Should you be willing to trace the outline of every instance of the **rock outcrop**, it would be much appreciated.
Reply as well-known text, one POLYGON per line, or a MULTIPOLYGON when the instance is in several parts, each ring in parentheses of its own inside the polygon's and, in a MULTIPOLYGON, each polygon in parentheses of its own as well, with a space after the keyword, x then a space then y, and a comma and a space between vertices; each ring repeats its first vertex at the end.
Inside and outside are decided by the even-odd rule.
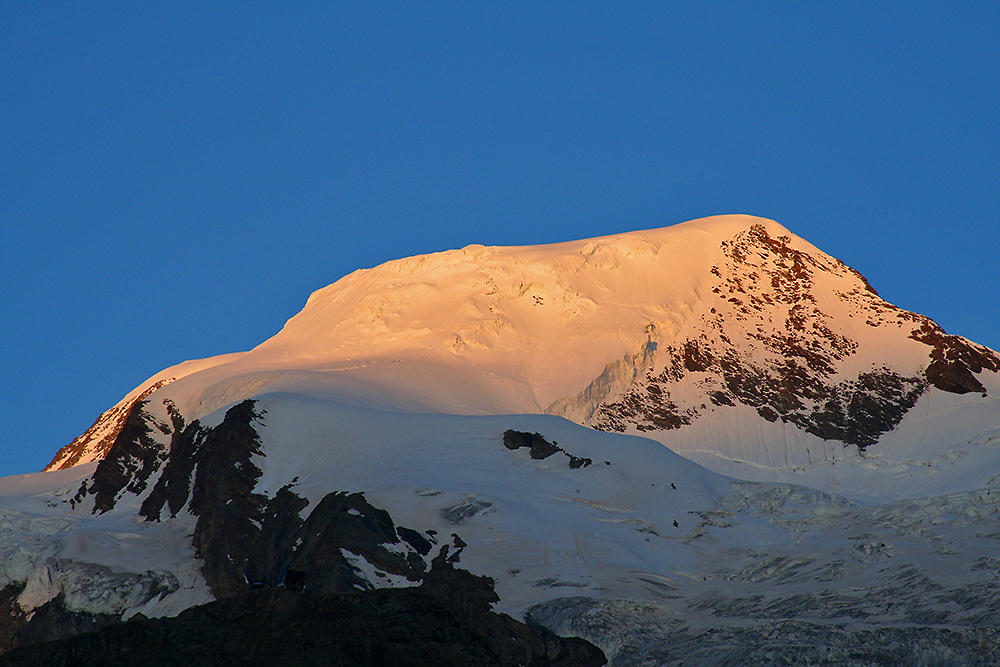
POLYGON ((717 280, 711 291, 724 303, 703 316, 696 336, 656 347, 652 362, 642 355, 647 367, 619 396, 606 398, 596 408, 587 424, 602 430, 625 432, 632 428, 642 432, 675 430, 689 425, 709 410, 738 404, 753 407, 764 420, 788 422, 813 435, 864 449, 875 444, 881 435, 894 429, 930 386, 957 394, 986 391, 975 374, 1000 371, 1000 358, 990 350, 945 332, 929 319, 884 302, 860 274, 834 259, 814 256, 792 247, 790 236, 773 237, 759 224, 721 244, 725 261, 710 270, 717 280), (860 343, 843 333, 834 316, 822 309, 816 287, 824 275, 834 275, 844 288, 836 297, 848 308, 851 320, 864 318, 868 328, 888 327, 911 331, 908 337, 929 346, 927 366, 910 375, 882 365, 844 375, 841 363, 857 353, 860 343))

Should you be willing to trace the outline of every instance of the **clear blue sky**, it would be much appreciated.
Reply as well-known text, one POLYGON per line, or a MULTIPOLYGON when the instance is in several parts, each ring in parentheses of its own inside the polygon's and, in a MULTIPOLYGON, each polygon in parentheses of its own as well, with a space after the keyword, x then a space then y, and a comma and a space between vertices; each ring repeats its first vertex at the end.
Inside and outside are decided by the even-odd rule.
POLYGON ((476 244, 536 244, 669 225, 708 215, 739 212, 769 217, 861 271, 888 301, 935 318, 947 330, 1000 349, 1000 2, 386 2, 255 3, 251 2, 6 2, 0 5, 0 476, 37 470, 102 412, 149 375, 183 360, 248 349, 277 332, 313 291, 354 270, 398 257, 476 244))

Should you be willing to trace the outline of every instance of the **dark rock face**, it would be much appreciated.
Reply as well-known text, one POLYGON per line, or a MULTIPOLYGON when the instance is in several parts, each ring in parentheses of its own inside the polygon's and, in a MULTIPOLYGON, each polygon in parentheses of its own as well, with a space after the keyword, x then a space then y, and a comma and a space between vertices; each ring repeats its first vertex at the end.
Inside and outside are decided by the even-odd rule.
POLYGON ((201 448, 210 430, 201 427, 200 423, 196 420, 189 425, 185 425, 184 419, 172 404, 167 404, 173 427, 169 457, 158 480, 150 493, 141 505, 140 515, 150 521, 159 521, 164 504, 169 508, 170 516, 175 516, 186 505, 190 492, 193 471, 197 462, 196 454, 201 448))
POLYGON ((127 491, 137 495, 143 492, 151 475, 156 472, 168 455, 163 447, 151 437, 154 427, 164 433, 169 432, 169 427, 157 423, 145 409, 147 401, 141 400, 135 402, 130 409, 106 458, 101 460, 91 479, 89 486, 83 487, 74 499, 74 504, 82 499, 85 494, 95 495, 94 511, 103 513, 113 508, 120 493, 127 491))
POLYGON ((895 428, 929 386, 955 393, 986 392, 974 374, 984 371, 1000 372, 1000 356, 957 336, 948 336, 928 318, 902 310, 883 301, 859 274, 836 260, 812 256, 791 247, 789 237, 771 238, 763 226, 758 225, 722 244, 726 262, 711 269, 718 282, 712 291, 729 302, 732 315, 724 318, 714 307, 703 319, 700 334, 679 344, 658 348, 655 366, 617 398, 600 403, 588 423, 599 430, 623 432, 632 426, 640 431, 663 431, 686 427, 707 410, 740 404, 755 408, 764 420, 789 422, 809 433, 864 449, 876 443, 881 435, 895 428), (833 377, 838 363, 856 353, 858 344, 837 332, 833 318, 820 309, 813 292, 819 274, 834 273, 851 289, 837 295, 857 309, 872 327, 891 326, 906 330, 918 323, 910 337, 931 346, 930 363, 922 374, 907 377, 887 368, 876 368, 847 379, 833 377), (670 394, 682 380, 702 389, 706 404, 682 404, 670 394))
MULTIPOLYGON (((192 442, 189 462, 176 461, 176 470, 195 477, 189 508, 198 517, 193 543, 204 560, 203 572, 215 597, 223 598, 245 591, 249 581, 261 586, 277 586, 283 572, 302 572, 305 588, 316 593, 332 593, 373 587, 350 561, 344 552, 358 555, 382 571, 419 582, 425 567, 421 555, 430 552, 430 543, 414 530, 397 530, 388 513, 369 504, 361 493, 331 492, 324 497, 304 520, 300 515, 309 503, 291 490, 291 484, 280 489, 273 498, 251 492, 262 472, 251 462, 251 456, 260 454, 260 439, 252 425, 264 417, 249 400, 230 409, 221 425, 206 432, 195 432, 192 442), (386 545, 410 544, 414 551, 404 555, 386 545)), ((172 484, 181 489, 182 474, 172 484)), ((151 512, 146 519, 157 518, 151 512)))
POLYGON ((639 431, 672 430, 691 424, 698 414, 696 410, 682 409, 671 399, 669 390, 663 387, 671 380, 677 377, 670 367, 658 375, 648 372, 644 380, 636 384, 618 400, 601 404, 590 424, 595 428, 607 431, 624 432, 629 425, 634 425, 639 431))
POLYGON ((495 592, 493 579, 477 576, 455 567, 464 544, 456 539, 458 550, 449 556, 449 546, 443 546, 420 587, 426 593, 469 625, 475 634, 482 639, 489 655, 496 656, 498 664, 553 666, 559 665, 572 666, 605 665, 606 659, 602 652, 590 643, 578 638, 561 638, 540 626, 521 623, 505 615, 491 612, 490 607, 499 599, 495 592))
POLYGON ((260 585, 272 586, 277 584, 282 566, 286 566, 295 548, 297 539, 302 533, 303 521, 299 513, 308 505, 308 501, 291 492, 288 485, 278 491, 274 498, 270 499, 263 511, 260 530, 249 551, 244 554, 232 554, 245 559, 243 573, 247 581, 260 585))
POLYGON ((894 428, 906 413, 926 390, 926 385, 920 378, 905 378, 886 369, 881 369, 868 373, 861 373, 855 381, 846 381, 839 383, 826 394, 826 402, 806 416, 799 414, 787 415, 788 419, 810 433, 826 439, 836 439, 863 449, 876 443, 879 435, 894 428))
POLYGON ((265 496, 252 493, 261 472, 251 461, 252 456, 262 454, 259 437, 253 425, 264 417, 248 399, 230 408, 221 424, 213 429, 203 429, 197 421, 186 427, 183 418, 172 404, 167 405, 172 425, 159 424, 144 410, 145 402, 136 403, 106 459, 101 461, 89 484, 84 484, 74 501, 79 501, 85 493, 95 495, 94 511, 103 513, 113 508, 122 493, 143 494, 151 476, 166 462, 163 472, 141 506, 139 514, 148 520, 159 520, 164 503, 174 516, 186 505, 198 518, 193 539, 196 551, 204 560, 204 572, 214 595, 224 597, 242 590, 245 584, 241 568, 245 556, 258 535, 261 516, 268 502, 265 496), (154 427, 171 436, 171 448, 169 452, 149 436, 154 427), (233 560, 237 553, 244 558, 233 560))
POLYGON ((920 327, 912 332, 910 337, 932 347, 930 354, 931 362, 926 371, 927 380, 937 388, 954 393, 961 394, 986 391, 982 383, 972 374, 987 371, 1000 372, 1000 358, 989 349, 975 344, 959 336, 945 334, 943 330, 931 320, 924 318, 920 327))
MULTIPOLYGON (((271 543, 264 540, 264 533, 271 529, 266 519, 262 531, 262 537, 248 561, 249 566, 272 582, 282 570, 304 572, 308 591, 327 593, 373 588, 373 583, 366 580, 343 552, 347 552, 362 558, 382 572, 401 576, 416 583, 423 577, 425 565, 418 550, 404 554, 387 546, 403 542, 389 514, 367 502, 362 494, 333 492, 326 495, 304 521, 293 530, 280 530, 288 537, 281 541, 285 546, 266 564, 260 549, 270 550, 271 543)), ((422 550, 429 553, 429 543, 411 529, 405 534, 422 550)), ((295 522, 284 524, 291 527, 295 522)))
POLYGON ((503 433, 503 445, 510 450, 515 450, 523 448, 529 449, 529 457, 536 460, 545 459, 557 453, 562 453, 569 458, 569 468, 574 469, 591 466, 592 462, 590 458, 577 457, 571 454, 554 442, 549 442, 540 433, 531 433, 508 430, 503 433))
MULTIPOLYGON (((722 381, 723 388, 708 391, 708 398, 715 406, 733 406, 738 403, 756 408, 761 417, 771 422, 781 419, 822 438, 839 440, 863 449, 875 443, 880 435, 893 429, 926 390, 928 384, 920 377, 905 377, 884 368, 861 374, 855 379, 829 384, 793 365, 785 366, 777 377, 768 370, 738 362, 731 358, 716 360, 703 351, 699 371, 712 373, 722 381)), ((635 385, 618 400, 600 405, 591 425, 601 430, 624 432, 630 424, 640 431, 669 430, 691 424, 705 407, 680 409, 671 399, 667 385, 684 377, 688 365, 681 365, 685 352, 667 347, 671 366, 658 375, 647 374, 645 381, 635 385)), ((689 341, 684 348, 697 350, 697 342, 689 341)))
POLYGON ((511 430, 507 430, 503 435, 503 440, 504 446, 508 449, 513 450, 521 448, 528 448, 530 457, 537 460, 544 459, 560 451, 560 448, 544 439, 540 434, 521 432, 511 430))
POLYGON ((262 454, 259 436, 253 426, 264 414, 257 411, 253 401, 248 400, 229 408, 223 421, 208 434, 195 454, 196 468, 189 509, 198 518, 193 538, 195 550, 204 560, 203 571, 213 594, 219 599, 242 591, 246 584, 242 569, 243 561, 261 532, 259 527, 267 502, 266 496, 252 492, 262 472, 252 463, 251 456, 262 454))

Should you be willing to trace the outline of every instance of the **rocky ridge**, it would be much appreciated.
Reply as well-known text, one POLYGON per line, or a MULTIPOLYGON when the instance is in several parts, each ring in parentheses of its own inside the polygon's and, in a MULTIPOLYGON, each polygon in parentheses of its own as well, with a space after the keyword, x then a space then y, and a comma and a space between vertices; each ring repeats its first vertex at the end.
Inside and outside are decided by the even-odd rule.
POLYGON ((812 255, 792 247, 788 236, 771 237, 764 226, 758 224, 722 244, 725 261, 710 268, 717 280, 710 290, 731 307, 725 312, 714 306, 700 318, 696 336, 664 345, 652 341, 636 358, 642 360, 635 378, 619 396, 601 399, 584 423, 602 430, 651 432, 684 428, 707 411, 741 404, 754 408, 764 421, 791 423, 806 432, 826 440, 837 440, 862 450, 877 443, 881 435, 894 429, 930 386, 956 394, 987 391, 975 374, 1000 371, 1000 355, 958 336, 947 335, 930 319, 885 303, 861 275, 833 258, 812 255), (862 321, 870 328, 896 328, 908 338, 928 345, 926 365, 907 376, 884 365, 853 373, 843 371, 844 363, 858 353, 859 343, 843 333, 838 317, 822 310, 816 296, 816 277, 821 274, 834 274, 843 290, 836 293, 845 312, 837 316, 862 321))
POLYGON ((98 417, 94 424, 70 443, 59 450, 45 470, 57 470, 71 467, 90 460, 103 458, 108 452, 127 422, 136 404, 143 402, 154 392, 172 382, 174 378, 168 378, 155 381, 144 387, 134 396, 129 396, 98 417))

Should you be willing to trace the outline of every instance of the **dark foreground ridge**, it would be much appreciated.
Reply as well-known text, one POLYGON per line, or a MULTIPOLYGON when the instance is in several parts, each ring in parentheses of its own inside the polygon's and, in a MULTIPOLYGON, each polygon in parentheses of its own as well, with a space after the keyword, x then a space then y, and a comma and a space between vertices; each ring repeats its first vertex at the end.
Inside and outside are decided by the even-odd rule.
MULTIPOLYGON (((559 637, 539 626, 531 626, 478 607, 462 608, 447 600, 449 588, 424 585, 415 588, 383 589, 332 595, 313 595, 280 589, 254 591, 186 610, 174 618, 139 619, 62 640, 20 648, 0 656, 1 667, 92 667, 127 664, 133 667, 172 665, 206 666, 383 667, 393 666, 430 667, 597 667, 607 663, 601 650, 581 639, 559 637)), ((454 584, 489 593, 477 576, 453 569, 454 584)), ((458 600, 469 600, 468 589, 458 600)))

